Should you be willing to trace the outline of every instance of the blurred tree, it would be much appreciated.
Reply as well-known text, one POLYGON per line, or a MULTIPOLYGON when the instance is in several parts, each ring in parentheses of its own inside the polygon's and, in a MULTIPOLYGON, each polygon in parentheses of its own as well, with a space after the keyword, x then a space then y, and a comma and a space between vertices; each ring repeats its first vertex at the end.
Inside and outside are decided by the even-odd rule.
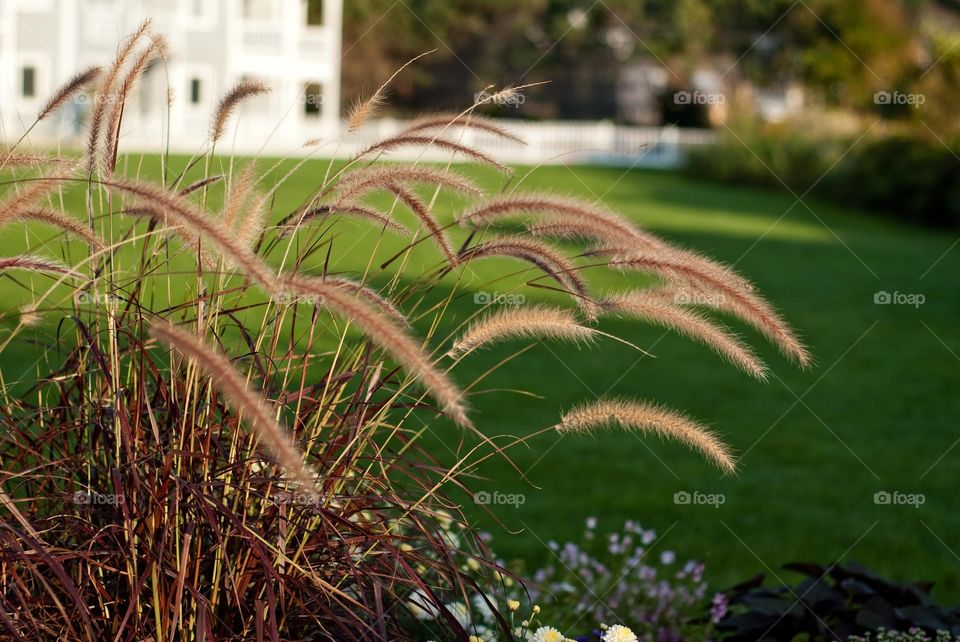
POLYGON ((621 68, 641 59, 667 66, 671 91, 688 85, 692 72, 702 67, 725 71, 737 60, 729 79, 743 77, 760 86, 772 86, 791 81, 802 82, 827 105, 874 110, 873 93, 918 84, 932 55, 943 56, 945 63, 922 84, 931 92, 955 92, 957 70, 950 46, 953 30, 934 37, 920 29, 924 17, 934 9, 960 22, 960 0, 744 0, 514 0, 353 0, 345 4, 344 56, 344 96, 354 96, 374 88, 407 60, 430 49, 438 50, 401 75, 393 85, 393 107, 400 112, 460 108, 488 85, 500 87, 547 80, 550 84, 526 92, 524 104, 497 107, 512 116, 567 118, 616 118, 615 87, 621 68))

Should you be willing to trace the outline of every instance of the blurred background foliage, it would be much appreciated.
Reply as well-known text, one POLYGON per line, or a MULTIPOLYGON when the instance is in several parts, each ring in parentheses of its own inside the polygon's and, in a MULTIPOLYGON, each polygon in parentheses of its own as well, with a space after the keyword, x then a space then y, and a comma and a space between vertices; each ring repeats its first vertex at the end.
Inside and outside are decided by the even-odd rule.
POLYGON ((800 81, 818 107, 870 111, 890 119, 917 116, 909 106, 880 106, 872 99, 877 90, 924 91, 929 105, 938 105, 936 118, 925 109, 925 119, 937 121, 934 129, 955 128, 955 97, 960 64, 960 4, 951 0, 594 0, 355 0, 345 5, 344 64, 345 96, 358 95, 376 78, 385 77, 410 58, 429 50, 438 49, 395 85, 392 108, 401 113, 460 107, 485 87, 550 80, 550 84, 534 91, 516 115, 533 118, 621 119, 614 96, 619 72, 638 61, 648 60, 668 70, 671 88, 685 88, 698 68, 713 66, 727 76, 761 86, 800 81), (390 39, 374 37, 377 33, 391 33, 390 39))
POLYGON ((549 81, 524 91, 521 104, 483 106, 488 115, 526 119, 607 120, 621 124, 714 128, 719 141, 692 153, 686 170, 698 178, 803 193, 810 189, 819 196, 847 206, 890 212, 906 220, 940 226, 960 226, 960 92, 960 3, 956 0, 514 0, 354 0, 346 4, 343 71, 344 96, 358 98, 414 56, 435 49, 394 81, 389 116, 461 109, 487 88, 549 81), (677 101, 678 92, 706 92, 708 101, 677 101))

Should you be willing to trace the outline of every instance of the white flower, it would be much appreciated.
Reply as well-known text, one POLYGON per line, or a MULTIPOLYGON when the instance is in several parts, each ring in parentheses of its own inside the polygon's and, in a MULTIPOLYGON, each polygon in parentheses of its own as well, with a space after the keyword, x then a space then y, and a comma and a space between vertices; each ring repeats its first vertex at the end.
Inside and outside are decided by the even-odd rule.
POLYGON ((437 606, 432 602, 427 594, 420 590, 415 590, 408 599, 408 608, 415 617, 420 620, 434 620, 439 613, 437 606))
POLYGON ((602 638, 602 642, 637 642, 638 639, 631 629, 621 625, 613 625, 607 629, 602 638))
POLYGON ((470 614, 469 610, 465 604, 456 600, 446 605, 446 608, 449 612, 463 628, 469 628, 471 624, 470 614))
POLYGON ((665 565, 669 565, 673 563, 676 559, 676 554, 672 551, 668 550, 662 552, 660 558, 661 563, 665 565))
POLYGON ((560 631, 552 627, 547 626, 543 626, 538 628, 531 639, 531 642, 565 642, 566 638, 560 631))
POLYGON ((485 621, 492 621, 494 618, 493 612, 489 605, 487 600, 493 600, 488 597, 486 601, 483 596, 478 594, 473 597, 474 613, 481 619, 485 621))
POLYGON ((496 638, 494 632, 487 627, 477 626, 473 634, 469 636, 469 642, 496 642, 496 638))

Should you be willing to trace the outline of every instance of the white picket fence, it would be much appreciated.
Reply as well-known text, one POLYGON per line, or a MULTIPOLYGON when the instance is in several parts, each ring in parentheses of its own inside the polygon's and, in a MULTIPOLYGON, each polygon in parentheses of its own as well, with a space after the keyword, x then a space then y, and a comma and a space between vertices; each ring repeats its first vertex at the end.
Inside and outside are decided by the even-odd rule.
MULTIPOLYGON (((497 120, 498 124, 523 140, 523 144, 475 129, 452 128, 442 135, 472 147, 506 164, 540 165, 583 164, 654 168, 675 168, 682 164, 685 152, 691 148, 713 142, 717 136, 712 131, 671 127, 629 127, 606 122, 497 120)), ((265 156, 299 156, 310 154, 320 157, 350 157, 366 147, 402 131, 411 121, 388 118, 375 119, 358 131, 346 133, 346 124, 340 124, 340 132, 320 131, 319 147, 303 147, 308 134, 295 127, 277 128, 275 117, 265 114, 245 113, 235 120, 235 128, 218 145, 218 152, 265 156)), ((131 112, 121 137, 121 150, 128 152, 165 150, 167 144, 166 123, 162 117, 151 114, 147 118, 131 112)), ((54 122, 33 132, 30 143, 82 147, 85 131, 81 126, 54 122)), ((205 117, 190 122, 194 129, 172 133, 168 142, 170 151, 192 154, 203 148, 207 137, 208 123, 205 117)), ((451 159, 451 153, 437 147, 426 148, 414 146, 397 148, 384 155, 384 159, 443 161, 451 159)))
MULTIPOLYGON (((542 122, 502 120, 496 122, 526 142, 522 144, 478 130, 451 130, 447 135, 505 163, 533 165, 540 164, 585 164, 656 168, 673 168, 681 165, 686 151, 692 147, 712 143, 716 137, 713 131, 670 127, 628 127, 605 122, 556 121, 542 122)), ((338 151, 338 155, 350 155, 371 144, 401 131, 408 122, 384 118, 371 123, 359 131, 348 135, 338 151)), ((450 157, 449 151, 408 148, 391 152, 390 158, 406 159, 442 160, 450 157)))

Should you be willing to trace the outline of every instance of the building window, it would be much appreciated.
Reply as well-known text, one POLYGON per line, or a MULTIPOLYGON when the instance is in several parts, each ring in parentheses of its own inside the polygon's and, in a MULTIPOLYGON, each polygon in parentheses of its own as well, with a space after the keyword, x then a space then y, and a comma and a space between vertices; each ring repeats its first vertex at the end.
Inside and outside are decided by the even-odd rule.
MULTIPOLYGON (((180 0, 183 12, 186 19, 185 25, 187 29, 194 31, 210 31, 214 26, 217 18, 218 4, 218 0, 180 0)), ((156 0, 157 4, 163 6, 164 8, 170 4, 172 0, 163 0, 163 2, 156 0)))
POLYGON ((321 108, 323 100, 322 86, 318 83, 308 83, 305 85, 304 106, 304 112, 307 117, 318 117, 321 113, 321 108))
POLYGON ((323 26, 323 8, 324 0, 306 0, 306 24, 309 26, 323 26))
POLYGON ((199 105, 202 101, 201 80, 198 78, 192 78, 190 81, 189 96, 190 94, 190 103, 194 105, 199 105))
POLYGON ((36 69, 32 66, 24 66, 22 69, 22 96, 25 98, 32 98, 36 96, 36 69))
POLYGON ((243 5, 243 16, 248 19, 263 20, 271 19, 277 15, 276 7, 273 0, 244 0, 243 5))

